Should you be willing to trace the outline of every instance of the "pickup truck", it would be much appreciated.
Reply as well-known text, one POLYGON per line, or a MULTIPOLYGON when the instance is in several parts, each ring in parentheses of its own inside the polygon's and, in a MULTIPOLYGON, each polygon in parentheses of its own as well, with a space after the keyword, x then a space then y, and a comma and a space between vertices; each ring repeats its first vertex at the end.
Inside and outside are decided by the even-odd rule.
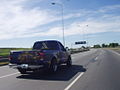
POLYGON ((10 51, 9 61, 10 60, 9 66, 12 68, 18 69, 18 70, 21 74, 25 74, 29 71, 33 71, 33 72, 37 70, 37 71, 41 69, 44 69, 53 73, 57 71, 59 65, 64 64, 66 64, 69 68, 72 64, 72 62, 70 52, 64 48, 64 47, 59 41, 55 40, 47 40, 43 41, 38 41, 34 43, 32 50, 26 51, 10 51))

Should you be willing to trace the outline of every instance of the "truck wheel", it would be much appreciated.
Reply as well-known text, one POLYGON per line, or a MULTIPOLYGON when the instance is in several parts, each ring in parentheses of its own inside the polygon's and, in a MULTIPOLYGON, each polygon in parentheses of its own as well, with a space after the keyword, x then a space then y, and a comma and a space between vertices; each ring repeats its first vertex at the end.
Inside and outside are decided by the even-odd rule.
POLYGON ((18 71, 22 74, 26 74, 26 70, 24 69, 20 69, 19 67, 18 71))
POLYGON ((69 57, 66 63, 66 64, 68 67, 72 66, 72 62, 71 57, 69 57))
POLYGON ((52 60, 50 67, 50 71, 51 73, 55 73, 57 71, 58 67, 57 61, 56 60, 52 60))

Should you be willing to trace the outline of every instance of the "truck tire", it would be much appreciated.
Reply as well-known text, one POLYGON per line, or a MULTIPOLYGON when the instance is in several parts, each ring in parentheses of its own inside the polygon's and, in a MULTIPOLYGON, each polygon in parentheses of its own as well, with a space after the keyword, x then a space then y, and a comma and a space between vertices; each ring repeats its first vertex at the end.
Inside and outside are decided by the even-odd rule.
POLYGON ((69 57, 66 63, 67 66, 70 67, 72 66, 72 60, 70 56, 69 57))
POLYGON ((50 68, 50 73, 55 73, 56 72, 58 68, 58 64, 56 59, 53 59, 51 62, 51 64, 49 70, 50 68))
POLYGON ((22 74, 26 74, 26 70, 24 69, 18 68, 18 71, 22 74))

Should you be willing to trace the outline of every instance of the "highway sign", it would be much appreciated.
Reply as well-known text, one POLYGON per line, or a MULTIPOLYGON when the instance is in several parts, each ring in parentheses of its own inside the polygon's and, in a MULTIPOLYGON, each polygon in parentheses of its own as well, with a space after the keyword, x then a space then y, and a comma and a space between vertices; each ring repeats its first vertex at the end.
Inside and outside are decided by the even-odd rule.
POLYGON ((75 44, 86 44, 86 41, 78 41, 80 42, 75 42, 75 44))

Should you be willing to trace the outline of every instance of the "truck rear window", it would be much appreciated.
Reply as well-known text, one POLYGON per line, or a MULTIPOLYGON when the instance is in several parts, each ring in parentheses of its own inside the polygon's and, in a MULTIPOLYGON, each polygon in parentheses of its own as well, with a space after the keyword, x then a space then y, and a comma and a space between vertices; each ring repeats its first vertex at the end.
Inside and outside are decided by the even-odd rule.
POLYGON ((58 50, 59 49, 58 44, 57 42, 53 41, 43 41, 39 42, 36 42, 33 47, 33 49, 47 49, 58 50))

